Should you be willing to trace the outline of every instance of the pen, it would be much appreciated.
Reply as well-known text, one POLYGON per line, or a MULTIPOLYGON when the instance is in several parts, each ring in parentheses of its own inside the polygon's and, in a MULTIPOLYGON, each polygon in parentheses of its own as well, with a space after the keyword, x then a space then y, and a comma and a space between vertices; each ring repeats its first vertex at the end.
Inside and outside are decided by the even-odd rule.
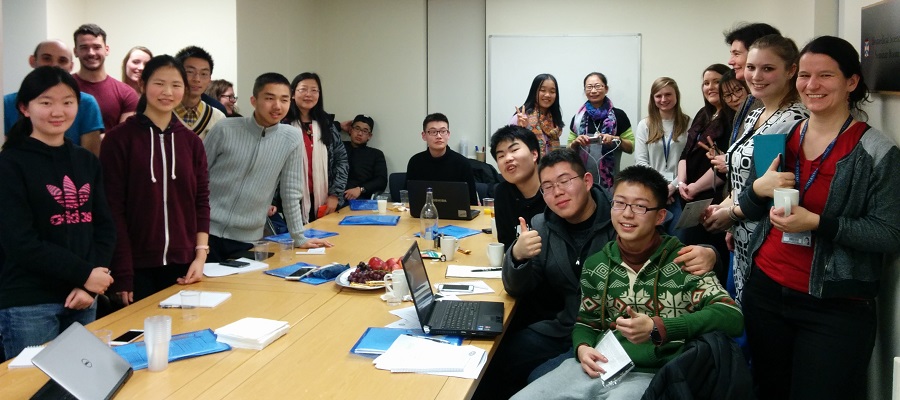
POLYGON ((451 344, 449 341, 440 339, 427 337, 414 335, 408 333, 403 335, 407 336, 414 337, 431 341, 439 343, 447 344, 451 344))
POLYGON ((159 305, 159 308, 166 309, 179 309, 183 307, 180 305, 159 305))
POLYGON ((492 268, 474 269, 470 271, 472 272, 487 272, 502 271, 502 267, 497 267, 499 268, 492 268))

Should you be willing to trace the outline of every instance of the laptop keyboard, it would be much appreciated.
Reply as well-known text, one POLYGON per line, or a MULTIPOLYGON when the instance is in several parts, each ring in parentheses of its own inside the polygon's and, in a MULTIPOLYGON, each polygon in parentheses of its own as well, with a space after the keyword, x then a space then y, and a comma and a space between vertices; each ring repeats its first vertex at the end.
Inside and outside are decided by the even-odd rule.
POLYGON ((443 303, 448 304, 438 326, 440 326, 444 329, 469 329, 476 317, 478 305, 477 303, 467 302, 448 301, 443 303))

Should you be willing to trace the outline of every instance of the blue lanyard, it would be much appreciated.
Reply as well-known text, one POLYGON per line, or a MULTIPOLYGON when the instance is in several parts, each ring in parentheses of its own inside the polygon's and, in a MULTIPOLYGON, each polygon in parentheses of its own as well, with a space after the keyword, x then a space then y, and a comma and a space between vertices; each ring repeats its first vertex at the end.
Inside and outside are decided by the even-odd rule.
MULTIPOLYGON (((836 136, 826 148, 822 154, 819 164, 813 171, 810 176, 804 187, 800 193, 801 202, 805 194, 809 189, 817 177, 819 171, 835 145, 841 134, 849 127, 853 120, 852 116, 848 116, 848 117, 836 136)), ((799 188, 801 170, 800 169, 801 162, 800 161, 802 150, 802 146, 808 127, 808 119, 807 123, 802 127, 800 135, 798 152, 795 162, 795 186, 799 188)))
POLYGON ((748 95, 748 96, 739 114, 734 118, 737 118, 733 127, 733 131, 731 136, 731 140, 729 145, 733 144, 737 139, 739 131, 741 125, 740 121, 742 121, 747 115, 751 106, 755 99, 752 95, 748 95))
POLYGON ((671 146, 672 139, 674 135, 674 126, 673 129, 671 133, 670 134, 668 142, 667 143, 666 138, 664 132, 663 133, 663 138, 662 142, 664 154, 665 162, 666 162, 665 166, 668 167, 669 153, 671 146))

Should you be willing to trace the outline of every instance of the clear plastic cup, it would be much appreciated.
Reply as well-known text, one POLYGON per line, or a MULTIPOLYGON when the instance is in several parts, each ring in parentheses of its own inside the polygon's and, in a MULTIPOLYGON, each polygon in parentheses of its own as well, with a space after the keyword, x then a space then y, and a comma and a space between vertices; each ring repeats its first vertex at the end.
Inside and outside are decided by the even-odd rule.
POLYGON ((148 363, 148 371, 155 372, 164 370, 168 367, 169 351, 169 346, 171 338, 171 317, 167 315, 159 315, 146 318, 144 322, 144 340, 146 348, 148 363))
POLYGON ((293 260, 294 252, 294 239, 282 239, 277 242, 279 249, 280 260, 287 265, 289 263, 293 260))
POLYGON ((193 320, 199 318, 199 312, 198 308, 200 303, 201 292, 192 290, 183 290, 180 292, 182 315, 183 320, 193 320))

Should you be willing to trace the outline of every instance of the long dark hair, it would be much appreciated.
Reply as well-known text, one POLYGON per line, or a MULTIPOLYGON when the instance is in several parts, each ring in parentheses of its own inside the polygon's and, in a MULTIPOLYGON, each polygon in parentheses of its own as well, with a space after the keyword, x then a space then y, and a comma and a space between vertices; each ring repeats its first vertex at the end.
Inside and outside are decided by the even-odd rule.
MULTIPOLYGON (((180 74, 183 80, 183 84, 187 85, 188 79, 182 63, 170 55, 165 54, 150 58, 152 59, 146 63, 141 75, 142 84, 145 85, 156 70, 163 67, 171 67, 176 69, 180 74)), ((136 109, 136 114, 142 114, 145 112, 147 104, 146 94, 142 92, 136 109)))
POLYGON ((19 114, 19 119, 9 131, 6 140, 2 148, 4 150, 21 145, 26 138, 30 136, 33 130, 33 125, 30 118, 24 116, 20 110, 21 107, 27 107, 28 103, 38 97, 49 89, 60 84, 67 85, 74 93, 77 102, 80 106, 80 90, 76 81, 69 73, 58 67, 42 66, 35 69, 24 78, 15 100, 16 109, 19 114))
POLYGON ((317 102, 310 111, 310 118, 317 123, 322 132, 321 136, 321 140, 326 146, 331 144, 333 137, 331 127, 333 117, 324 110, 324 92, 319 75, 313 72, 303 72, 295 77, 292 81, 290 87, 292 99, 287 117, 285 119, 287 123, 291 123, 295 121, 300 121, 301 113, 294 98, 296 89, 301 81, 309 79, 313 79, 319 87, 319 96, 317 102))
POLYGON ((562 118, 561 109, 559 101, 559 86, 556 79, 553 75, 544 73, 536 76, 532 83, 527 97, 523 104, 523 105, 527 114, 533 112, 537 105, 537 95, 538 97, 540 87, 544 81, 551 80, 556 87, 557 91, 556 97, 552 105, 548 108, 548 112, 550 113, 555 126, 561 130, 565 125, 562 118))

